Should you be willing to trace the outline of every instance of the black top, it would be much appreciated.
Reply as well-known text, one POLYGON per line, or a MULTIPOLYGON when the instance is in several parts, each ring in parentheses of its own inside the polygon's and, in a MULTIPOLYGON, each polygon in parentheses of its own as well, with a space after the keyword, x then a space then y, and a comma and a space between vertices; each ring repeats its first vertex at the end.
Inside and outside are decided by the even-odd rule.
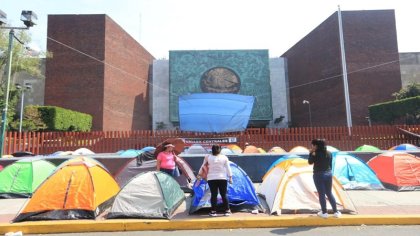
POLYGON ((318 150, 315 152, 311 152, 309 155, 308 163, 310 164, 314 164, 313 170, 315 174, 317 172, 331 171, 332 161, 332 156, 330 152, 328 151, 318 151, 318 150))

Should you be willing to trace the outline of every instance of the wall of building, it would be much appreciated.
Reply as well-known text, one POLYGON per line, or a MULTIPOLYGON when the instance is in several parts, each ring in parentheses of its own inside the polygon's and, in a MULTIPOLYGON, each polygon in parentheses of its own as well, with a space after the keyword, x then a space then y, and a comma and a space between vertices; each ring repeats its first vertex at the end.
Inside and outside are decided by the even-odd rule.
POLYGON ((289 103, 288 95, 288 91, 286 81, 286 73, 285 62, 284 58, 269 58, 270 78, 272 100, 273 118, 268 124, 267 128, 283 128, 288 127, 289 117, 289 112, 288 101, 289 103), (281 122, 275 123, 276 118, 281 118, 279 117, 284 117, 281 122))
MULTIPOLYGON (((292 126, 309 126, 310 123, 308 105, 301 102, 305 100, 310 101, 311 117, 314 126, 341 126, 347 124, 343 84, 338 22, 338 16, 337 11, 328 18, 286 52, 282 55, 287 59, 290 102, 291 120, 292 126)), ((345 49, 347 64, 349 92, 353 125, 366 125, 369 105, 392 99, 392 94, 401 88, 401 80, 398 59, 398 52, 395 21, 395 14, 393 10, 376 10, 372 11, 343 11, 342 14, 345 49)))
POLYGON ((402 87, 405 87, 411 83, 420 83, 420 53, 418 52, 409 52, 405 53, 399 53, 400 63, 401 77, 402 83, 402 87))
MULTIPOLYGON (((151 89, 150 103, 152 108, 151 111, 153 130, 157 129, 158 123, 163 123, 166 129, 175 129, 175 128, 170 120, 169 105, 169 86, 170 82, 169 69, 169 60, 155 60, 153 63, 153 77, 151 81, 151 89)), ((287 127, 289 114, 288 113, 288 100, 285 69, 285 62, 283 58, 270 58, 269 63, 271 94, 273 114, 273 118, 269 123, 267 127, 287 127), (281 123, 274 124, 274 119, 281 116, 285 117, 281 123)))
POLYGON ((103 130, 146 130, 151 129, 151 118, 149 115, 149 105, 148 101, 149 97, 148 90, 149 70, 154 60, 153 56, 111 19, 106 16, 105 47, 105 61, 104 86, 104 101, 103 130))
POLYGON ((46 69, 45 96, 45 105, 52 105, 90 114, 93 118, 93 130, 128 130, 147 129, 151 127, 148 114, 147 93, 147 83, 149 70, 153 57, 118 25, 106 15, 48 15, 48 33, 47 50, 52 53, 52 57, 47 59, 46 69))
POLYGON ((157 130, 159 122, 162 126, 158 129, 176 129, 175 128, 169 118, 170 117, 169 110, 169 60, 155 60, 153 63, 153 78, 151 82, 151 91, 150 101, 152 109, 150 113, 152 117, 152 124, 153 130, 157 130))

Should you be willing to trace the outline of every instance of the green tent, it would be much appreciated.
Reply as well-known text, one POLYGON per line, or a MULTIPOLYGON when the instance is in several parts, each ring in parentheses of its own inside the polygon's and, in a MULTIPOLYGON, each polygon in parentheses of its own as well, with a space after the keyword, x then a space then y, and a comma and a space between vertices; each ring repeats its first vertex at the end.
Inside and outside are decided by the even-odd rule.
POLYGON ((184 193, 175 179, 163 172, 152 171, 139 174, 128 182, 120 191, 116 197, 107 218, 163 218, 170 219, 174 212, 185 199, 184 193))
POLYGON ((39 159, 28 158, 17 161, 10 165, 4 168, 0 173, 0 198, 23 198, 30 197, 35 190, 55 169, 55 165, 48 161, 43 160, 39 159))
POLYGON ((374 146, 370 145, 362 145, 355 149, 355 151, 364 152, 376 152, 381 151, 380 149, 374 146))

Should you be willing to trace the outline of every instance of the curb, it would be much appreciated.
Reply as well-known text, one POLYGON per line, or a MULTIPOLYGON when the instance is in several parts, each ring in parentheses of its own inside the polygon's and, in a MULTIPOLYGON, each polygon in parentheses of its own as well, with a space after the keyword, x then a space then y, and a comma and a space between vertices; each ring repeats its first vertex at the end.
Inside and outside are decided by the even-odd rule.
POLYGON ((191 230, 214 229, 256 228, 302 227, 307 226, 338 226, 361 225, 420 225, 420 215, 360 215, 358 216, 342 216, 342 218, 334 218, 322 219, 315 216, 304 216, 300 217, 294 216, 275 216, 253 217, 220 217, 200 219, 178 220, 156 220, 134 219, 115 219, 96 221, 98 220, 76 220, 54 221, 40 221, 16 223, 4 224, 0 224, 0 234, 11 232, 21 231, 25 234, 71 233, 92 232, 132 231, 167 230, 191 230))

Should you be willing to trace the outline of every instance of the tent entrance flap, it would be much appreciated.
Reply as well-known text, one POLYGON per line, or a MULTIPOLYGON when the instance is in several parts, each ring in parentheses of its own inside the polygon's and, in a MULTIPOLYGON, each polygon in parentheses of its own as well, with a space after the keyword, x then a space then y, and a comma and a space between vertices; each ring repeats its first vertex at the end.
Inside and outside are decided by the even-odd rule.
POLYGON ((227 132, 242 131, 246 129, 250 118, 255 98, 252 96, 247 96, 234 94, 220 93, 201 93, 199 94, 195 94, 179 96, 179 110, 180 130, 185 131, 212 132, 220 133, 227 132))

